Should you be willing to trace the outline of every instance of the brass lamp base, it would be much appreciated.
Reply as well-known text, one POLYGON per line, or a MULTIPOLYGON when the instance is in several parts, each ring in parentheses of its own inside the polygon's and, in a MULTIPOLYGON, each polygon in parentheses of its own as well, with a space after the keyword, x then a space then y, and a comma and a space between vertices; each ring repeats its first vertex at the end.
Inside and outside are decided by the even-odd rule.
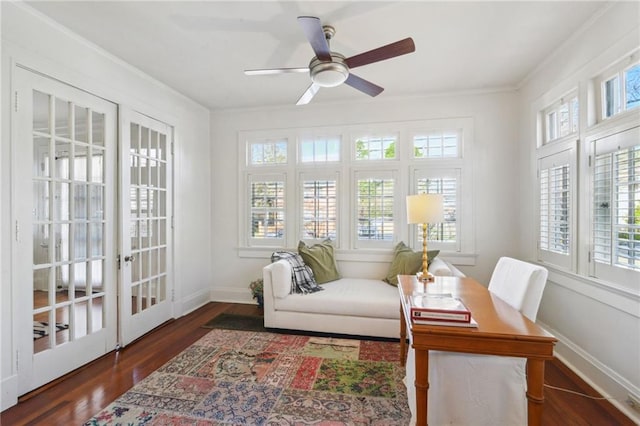
POLYGON ((416 274, 419 281, 425 283, 434 281, 434 275, 428 271, 428 264, 427 241, 427 223, 422 223, 423 238, 423 242, 422 265, 422 271, 420 271, 416 274))

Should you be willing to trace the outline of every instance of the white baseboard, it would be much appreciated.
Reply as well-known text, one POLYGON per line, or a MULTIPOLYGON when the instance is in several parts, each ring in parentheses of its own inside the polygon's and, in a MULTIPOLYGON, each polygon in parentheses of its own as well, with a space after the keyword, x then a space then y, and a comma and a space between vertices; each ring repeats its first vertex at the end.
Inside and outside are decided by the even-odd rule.
POLYGON ((210 290, 210 297, 212 301, 226 302, 230 303, 234 303, 255 304, 256 302, 252 297, 248 289, 242 288, 242 289, 235 287, 218 287, 210 290))
POLYGON ((593 357, 558 331, 543 323, 538 324, 555 336, 558 340, 555 347, 554 354, 559 359, 581 378, 612 403, 615 407, 632 420, 640 425, 640 412, 635 411, 625 402, 630 394, 636 396, 640 395, 640 390, 626 379, 593 357))
POLYGON ((17 404, 18 396, 18 375, 13 375, 3 379, 0 383, 0 411, 3 411, 17 404))
POLYGON ((205 289, 190 296, 184 299, 178 304, 180 306, 175 306, 176 312, 176 317, 180 317, 188 314, 203 306, 207 303, 211 301, 210 294, 209 290, 205 289))

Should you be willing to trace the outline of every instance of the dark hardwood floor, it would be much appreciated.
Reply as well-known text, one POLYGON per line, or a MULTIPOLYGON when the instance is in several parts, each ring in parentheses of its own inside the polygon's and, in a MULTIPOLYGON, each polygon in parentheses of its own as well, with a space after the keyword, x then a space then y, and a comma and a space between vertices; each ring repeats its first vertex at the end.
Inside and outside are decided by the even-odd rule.
MULTIPOLYGON (((162 326, 118 352, 113 352, 81 368, 59 380, 22 397, 17 405, 1 413, 0 425, 80 425, 118 397, 209 331, 200 326, 221 313, 262 314, 258 306, 226 303, 210 303, 190 314, 162 326)), ((543 425, 581 426, 608 425, 635 425, 607 401, 590 399, 551 389, 545 388, 545 404, 543 418, 543 425)), ((558 360, 546 363, 545 380, 547 384, 565 388, 595 396, 599 396, 590 386, 580 379, 558 360)))

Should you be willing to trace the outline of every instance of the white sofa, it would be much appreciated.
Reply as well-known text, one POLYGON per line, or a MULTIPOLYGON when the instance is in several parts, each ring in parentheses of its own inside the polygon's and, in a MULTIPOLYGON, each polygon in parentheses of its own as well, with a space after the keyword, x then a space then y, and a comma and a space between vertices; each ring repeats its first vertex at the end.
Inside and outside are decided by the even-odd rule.
MULTIPOLYGON (((270 328, 301 330, 340 334, 394 338, 399 338, 399 327, 400 309, 398 288, 381 280, 356 278, 345 278, 322 284, 324 290, 309 294, 289 294, 292 287, 291 266, 286 260, 280 260, 263 267, 264 295, 264 326, 270 328)), ((435 275, 444 276, 464 276, 459 270, 441 258, 435 257, 428 270, 435 275)))

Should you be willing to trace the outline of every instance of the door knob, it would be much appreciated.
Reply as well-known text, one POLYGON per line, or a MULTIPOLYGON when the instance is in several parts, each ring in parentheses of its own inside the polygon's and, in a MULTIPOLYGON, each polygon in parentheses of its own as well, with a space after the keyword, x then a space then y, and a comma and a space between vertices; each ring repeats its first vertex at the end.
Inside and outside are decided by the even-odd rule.
POLYGON ((125 256, 124 259, 125 262, 133 262, 135 260, 135 256, 131 255, 127 256, 125 256))

